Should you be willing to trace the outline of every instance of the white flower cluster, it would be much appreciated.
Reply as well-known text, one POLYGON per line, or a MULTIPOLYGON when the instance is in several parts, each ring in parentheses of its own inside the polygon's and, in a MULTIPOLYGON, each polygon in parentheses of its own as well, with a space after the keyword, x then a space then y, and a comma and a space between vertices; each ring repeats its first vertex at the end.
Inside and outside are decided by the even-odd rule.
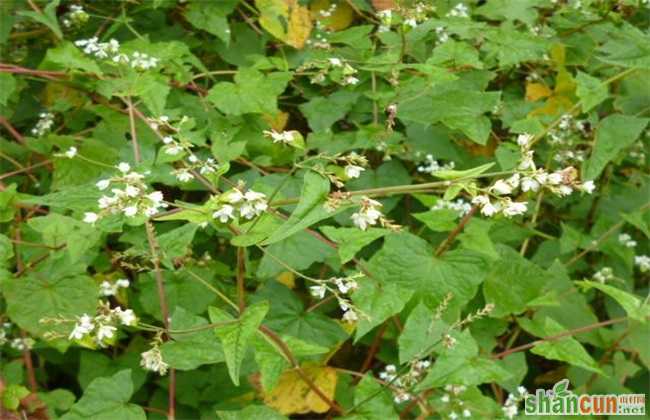
POLYGON ((162 376, 166 374, 168 370, 169 366, 163 359, 161 354, 160 349, 156 342, 149 351, 141 353, 141 360, 140 365, 146 370, 152 371, 157 373, 162 376))
POLYGON ((428 360, 416 360, 410 364, 410 368, 408 372, 401 376, 398 375, 396 366, 391 364, 385 366, 384 370, 379 373, 379 377, 390 385, 394 395, 394 402, 398 404, 411 400, 414 396, 406 390, 411 388, 423 378, 427 369, 431 366, 431 362, 428 360))
POLYGON ((365 276, 362 274, 356 274, 356 275, 340 278, 336 277, 319 281, 317 285, 313 286, 310 286, 310 293, 314 298, 323 299, 329 290, 335 297, 343 313, 342 319, 347 322, 354 322, 358 320, 358 315, 350 301, 344 296, 356 290, 358 286, 356 279, 365 276))
POLYGON ((518 413, 518 405, 521 401, 525 399, 528 393, 525 387, 519 386, 517 389, 517 394, 509 394, 507 399, 502 409, 505 417, 509 419, 513 419, 518 413))
POLYGON ((77 156, 78 152, 77 148, 73 146, 71 146, 63 153, 55 153, 54 156, 60 157, 64 157, 70 159, 72 159, 77 156))
POLYGON ((364 196, 361 200, 359 211, 352 214, 351 218, 355 226, 364 231, 370 226, 375 225, 383 220, 383 215, 379 209, 383 205, 377 201, 364 196))
POLYGON ((503 197, 514 193, 518 188, 523 192, 537 192, 543 187, 558 196, 563 197, 571 194, 576 190, 590 194, 596 189, 593 181, 580 182, 576 179, 577 171, 572 167, 568 167, 549 174, 544 168, 536 168, 534 161, 534 152, 530 147, 533 136, 528 134, 522 134, 517 137, 517 142, 521 148, 522 157, 515 173, 507 179, 499 179, 488 189, 488 193, 497 199, 495 203, 491 201, 488 194, 478 195, 471 202, 481 207, 481 213, 489 217, 501 212, 507 217, 523 214, 527 211, 527 202, 515 202, 509 197, 503 197))
POLYGON ((314 40, 308 39, 305 44, 311 47, 325 50, 329 50, 332 48, 327 36, 330 32, 319 18, 315 23, 315 31, 311 32, 314 34, 314 40))
POLYGON ((634 264, 639 267, 640 272, 645 272, 650 271, 650 256, 644 255, 638 255, 634 257, 634 264))
POLYGON ((329 7, 330 8, 324 9, 319 11, 319 16, 322 18, 328 18, 332 16, 336 11, 338 6, 336 3, 332 3, 329 7))
MULTIPOLYGON (((633 146, 629 152, 628 157, 635 161, 636 164, 640 166, 644 165, 646 161, 645 147, 643 141, 637 141, 633 146)), ((646 130, 646 137, 650 137, 650 130, 646 130)))
POLYGON ((468 18, 469 16, 469 8, 463 3, 458 3, 448 12, 446 16, 449 17, 455 17, 468 18))
POLYGON ((427 154, 425 158, 425 162, 417 167, 418 172, 423 173, 431 174, 432 175, 436 172, 444 170, 453 170, 455 167, 455 162, 451 161, 449 163, 441 165, 437 160, 435 160, 431 154, 427 154))
POLYGON ((625 233, 622 233, 618 235, 618 242, 628 248, 635 248, 637 244, 638 243, 634 240, 632 238, 629 234, 625 233))
POLYGON ((85 54, 91 55, 99 59, 110 59, 113 63, 122 64, 128 64, 133 68, 137 70, 148 70, 154 68, 158 65, 159 59, 140 52, 133 52, 130 56, 124 53, 120 53, 120 44, 116 39, 111 39, 107 42, 100 42, 96 36, 88 39, 83 39, 75 41, 75 45, 81 48, 85 54))
POLYGON ((264 136, 272 139, 273 143, 279 143, 288 145, 293 143, 295 139, 295 131, 286 131, 278 132, 275 130, 265 130, 263 132, 264 136))
POLYGON ((444 26, 439 26, 435 28, 435 32, 437 39, 438 43, 441 44, 446 42, 450 39, 450 35, 449 33, 444 26))
POLYGON ((31 350, 35 342, 32 338, 27 337, 27 338, 18 337, 13 339, 9 342, 9 346, 15 350, 20 351, 31 350))
POLYGON ((36 124, 31 130, 31 134, 37 137, 41 137, 46 134, 52 130, 54 123, 54 119, 55 117, 53 113, 45 112, 39 113, 39 119, 36 124))
POLYGON ((614 279, 613 271, 611 267, 604 267, 599 270, 593 275, 593 279, 603 284, 610 280, 614 279))
POLYGON ((159 191, 147 192, 148 187, 143 181, 145 175, 132 171, 130 165, 125 162, 121 162, 117 167, 121 175, 107 179, 102 179, 96 183, 97 188, 102 191, 115 184, 121 185, 124 189, 116 188, 111 188, 112 196, 104 195, 98 199, 99 213, 91 212, 86 212, 84 218, 84 222, 89 223, 94 223, 103 216, 109 214, 117 214, 121 213, 130 218, 139 215, 150 217, 159 212, 161 208, 165 208, 168 206, 163 200, 163 194, 159 191))
POLYGON ((472 207, 470 203, 466 201, 461 198, 454 201, 439 199, 431 209, 433 211, 447 209, 452 210, 457 212, 459 217, 463 217, 470 212, 472 207))
POLYGON ((445 392, 440 399, 441 402, 446 405, 448 404, 452 405, 448 414, 447 413, 447 418, 453 420, 460 418, 460 417, 467 418, 471 417, 472 413, 469 409, 463 407, 465 403, 462 399, 457 398, 466 391, 466 386, 462 385, 453 385, 449 384, 444 387, 445 392), (455 411, 456 410, 460 410, 460 415, 455 411))
POLYGON ((80 27, 87 23, 90 16, 85 11, 82 6, 78 5, 70 5, 70 11, 63 16, 62 21, 64 27, 69 28, 74 27, 80 27))
POLYGON ((70 340, 84 340, 89 337, 96 344, 101 347, 106 347, 114 337, 119 325, 126 326, 132 326, 137 324, 137 318, 131 309, 124 310, 120 307, 112 308, 106 303, 100 303, 100 309, 98 314, 93 317, 87 314, 85 314, 78 318, 68 338, 70 340))
MULTIPOLYGON (((360 155, 353 151, 347 155, 337 158, 338 162, 344 165, 344 174, 347 179, 354 179, 358 178, 365 169, 368 164, 366 157, 362 155, 360 155)), ((337 182, 335 182, 336 185, 343 186, 337 182)))
POLYGON ((214 197, 211 200, 217 203, 217 207, 211 216, 215 219, 217 219, 222 223, 226 223, 237 218, 237 212, 241 218, 249 220, 260 215, 268 209, 268 203, 265 194, 254 191, 250 189, 244 193, 240 188, 234 188, 218 196, 214 197))
POLYGON ((393 18, 391 9, 385 9, 377 12, 377 16, 380 21, 380 25, 378 28, 378 32, 386 32, 390 31, 390 26, 391 28, 393 18))
POLYGON ((128 279, 119 279, 113 283, 107 281, 103 281, 100 285, 100 296, 116 296, 120 288, 127 288, 131 285, 128 279))
POLYGON ((586 158, 586 152, 582 150, 560 150, 554 155, 553 160, 561 164, 565 164, 571 162, 583 162, 586 158))

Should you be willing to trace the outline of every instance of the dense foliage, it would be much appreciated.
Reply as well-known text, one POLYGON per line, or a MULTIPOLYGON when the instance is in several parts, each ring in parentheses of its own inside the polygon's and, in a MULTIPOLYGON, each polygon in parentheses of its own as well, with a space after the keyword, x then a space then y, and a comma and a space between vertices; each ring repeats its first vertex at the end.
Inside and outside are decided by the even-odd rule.
POLYGON ((521 416, 527 393, 567 378, 574 393, 644 393, 649 382, 650 181, 647 152, 650 141, 650 6, 646 0, 104 0, 2 0, 0 7, 0 418, 127 419, 160 418, 282 419, 287 417, 371 419, 422 418, 511 418, 521 416))

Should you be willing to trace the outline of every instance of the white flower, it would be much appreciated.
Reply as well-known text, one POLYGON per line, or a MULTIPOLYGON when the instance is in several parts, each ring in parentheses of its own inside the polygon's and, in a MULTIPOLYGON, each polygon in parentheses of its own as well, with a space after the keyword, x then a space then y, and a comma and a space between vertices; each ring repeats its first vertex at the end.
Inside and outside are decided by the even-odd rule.
POLYGON ((533 157, 535 153, 531 150, 526 152, 525 152, 523 157, 519 164, 518 169, 523 170, 534 169, 535 166, 533 157))
POLYGON ((129 217, 133 217, 137 214, 138 210, 137 206, 133 205, 132 206, 128 206, 123 209, 123 212, 125 216, 129 217))
POLYGON ((127 185, 125 189, 125 194, 129 197, 136 197, 139 195, 140 191, 140 189, 132 185, 127 185))
POLYGON ((131 168, 129 164, 125 162, 120 162, 117 167, 119 171, 123 172, 121 173, 126 173, 130 171, 131 168))
POLYGON ((104 209, 109 207, 116 202, 117 199, 115 197, 103 196, 101 197, 100 197, 98 201, 98 205, 100 209, 104 209))
POLYGON ((523 134, 518 135, 517 140, 517 144, 522 147, 527 147, 532 139, 535 137, 531 134, 525 133, 523 134))
POLYGON ((643 272, 650 270, 650 257, 646 255, 640 255, 634 257, 634 264, 638 266, 640 271, 643 272))
POLYGON ((103 281, 100 285, 100 295, 105 296, 114 296, 117 292, 117 286, 112 284, 111 283, 107 281, 103 281))
POLYGON ((148 194, 147 197, 152 201, 155 203, 159 203, 163 201, 163 196, 161 192, 159 191, 153 191, 153 192, 148 194))
POLYGON ((246 219, 252 219, 256 214, 255 206, 249 203, 244 203, 240 208, 240 215, 246 219))
POLYGON ((578 186, 578 189, 591 195, 596 188, 594 181, 590 180, 585 182, 578 186))
POLYGON ((351 309, 349 309, 345 312, 344 313, 342 319, 347 322, 354 322, 358 320, 358 317, 356 313, 351 309))
POLYGON ((556 191, 558 195, 562 196, 566 196, 570 195, 573 191, 572 187, 568 185, 560 185, 557 189, 556 191))
POLYGON ((122 310, 121 307, 118 307, 113 310, 113 312, 117 317, 120 321, 121 324, 127 326, 131 326, 135 325, 137 318, 134 313, 131 309, 122 310))
POLYGON ((446 403, 448 403, 450 400, 450 396, 448 394, 444 394, 441 398, 441 402, 446 403))
POLYGON ((355 85, 359 83, 359 79, 357 77, 351 76, 346 76, 343 81, 343 85, 355 85))
POLYGON ((168 364, 163 361, 161 353, 158 347, 154 346, 149 351, 141 353, 141 365, 144 369, 156 372, 161 375, 165 375, 168 369, 168 364))
POLYGON ((104 341, 104 339, 110 339, 114 337, 114 334, 117 329, 116 327, 109 325, 100 325, 97 330, 96 337, 97 341, 100 343, 104 341))
POLYGON ((198 160, 199 160, 197 156, 193 154, 192 154, 188 156, 188 158, 189 162, 194 163, 198 162, 198 160))
POLYGON ((363 167, 355 165, 348 165, 344 167, 345 175, 350 179, 354 178, 358 178, 360 175, 365 169, 363 167))
POLYGON ((523 192, 531 191, 535 192, 539 190, 540 186, 539 182, 533 178, 529 177, 524 177, 521 182, 521 188, 523 192))
POLYGON ((176 155, 182 152, 183 150, 182 146, 181 146, 177 144, 171 144, 165 147, 165 153, 169 155, 176 155))
POLYGON ((93 212, 85 212, 83 221, 86 223, 95 223, 99 218, 98 214, 97 214, 93 212))
POLYGON ((69 337, 69 339, 74 339, 81 340, 84 336, 88 334, 94 329, 94 325, 90 316, 86 314, 80 317, 69 337))
POLYGON ((166 136, 162 138, 163 143, 167 145, 173 143, 174 141, 173 137, 169 136, 166 136))
POLYGON ((458 415, 454 412, 453 411, 448 414, 448 418, 451 420, 456 420, 458 417, 458 415))
POLYGON ((234 219, 234 210, 233 206, 226 204, 212 214, 213 218, 218 219, 219 219, 219 221, 223 223, 227 223, 230 219, 234 219))
POLYGON ((184 182, 188 182, 194 178, 194 175, 189 171, 185 169, 181 169, 183 170, 179 170, 176 174, 176 177, 179 181, 184 182))
POLYGON ((329 58, 328 60, 331 65, 335 67, 341 67, 342 65, 342 61, 338 58, 329 58))
POLYGON ((463 417, 469 418, 470 416, 471 418, 471 411, 468 409, 464 409, 462 412, 463 417))
POLYGON ((483 206, 489 203, 490 201, 488 196, 486 195, 481 195, 477 196, 472 199, 472 203, 481 206, 483 206))
POLYGON ((130 283, 128 279, 118 279, 115 283, 118 287, 123 288, 128 288, 130 285, 130 283))
POLYGON ((497 180, 493 186, 492 185, 491 190, 500 195, 506 195, 512 193, 513 188, 510 184, 502 180, 497 180))
POLYGON ((256 192, 252 190, 248 190, 244 195, 245 200, 249 201, 253 201, 265 199, 266 195, 262 193, 256 192))
POLYGON ((333 281, 341 292, 342 293, 348 293, 348 291, 353 290, 357 288, 357 282, 353 281, 346 282, 346 279, 341 278, 337 278, 333 281))
POLYGON ((518 409, 516 405, 512 404, 510 405, 505 405, 502 407, 505 417, 509 419, 513 419, 517 414, 518 413, 518 409))
POLYGON ((110 186, 110 180, 108 179, 104 179, 102 180, 101 180, 96 183, 96 187, 100 190, 104 190, 110 186))
POLYGON ((562 183, 563 177, 561 173, 559 172, 554 172, 550 174, 549 174, 547 178, 547 180, 548 184, 553 185, 557 185, 562 183))
POLYGON ((65 155, 66 157, 71 159, 75 157, 76 156, 78 151, 76 147, 72 146, 65 152, 65 155))
POLYGON ((511 217, 523 214, 527 211, 527 202, 508 202, 506 206, 505 206, 503 210, 503 214, 507 217, 511 217))
POLYGON ((226 201, 227 201, 232 204, 236 204, 244 199, 244 195, 239 190, 235 189, 227 193, 225 197, 226 201))
POLYGON ((524 396, 528 395, 528 393, 527 389, 523 386, 518 386, 517 389, 518 393, 522 396, 524 396))
POLYGON ((310 286, 310 294, 314 297, 321 299, 323 299, 325 295, 327 290, 325 286, 321 285, 316 285, 318 286, 310 286))

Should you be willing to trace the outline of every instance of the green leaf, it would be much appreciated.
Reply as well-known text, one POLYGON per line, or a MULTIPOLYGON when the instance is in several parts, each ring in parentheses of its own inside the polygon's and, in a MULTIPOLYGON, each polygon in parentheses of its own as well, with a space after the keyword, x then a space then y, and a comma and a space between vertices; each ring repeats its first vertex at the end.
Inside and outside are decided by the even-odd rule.
POLYGON ((276 72, 265 75, 257 70, 250 68, 241 68, 234 77, 235 83, 227 82, 220 82, 210 89, 207 97, 220 111, 230 115, 241 115, 247 113, 264 113, 273 114, 277 112, 277 98, 285 89, 292 76, 287 72, 276 72))
MULTIPOLYGON (((557 340, 541 342, 531 349, 532 353, 537 354, 551 360, 559 360, 575 366, 583 368, 596 373, 603 374, 598 365, 579 342, 570 336, 566 336, 557 340)), ((523 329, 529 333, 539 337, 546 337, 556 335, 567 331, 561 324, 550 318, 531 320, 523 318, 518 318, 518 323, 523 329)))
POLYGON ((489 163, 477 167, 466 170, 443 170, 434 172, 434 176, 438 178, 447 180, 464 179, 470 179, 475 178, 484 173, 495 165, 495 163, 489 163))
POLYGON ((298 204, 288 220, 283 224, 264 241, 260 245, 269 245, 280 241, 294 234, 307 228, 318 221, 331 217, 334 213, 328 211, 323 205, 327 199, 330 189, 330 184, 328 179, 313 171, 307 171, 304 176, 304 181, 303 186, 298 204))
POLYGON ((198 329, 208 324, 207 320, 202 317, 194 315, 181 307, 177 307, 172 315, 171 326, 171 330, 196 330, 193 332, 189 331, 186 333, 176 333, 172 334, 172 340, 165 342, 161 347, 162 356, 164 361, 174 368, 181 370, 192 370, 197 368, 201 365, 219 363, 225 360, 221 345, 210 328, 198 329))
POLYGON ((423 357, 425 351, 441 340, 441 335, 437 334, 435 329, 431 328, 434 321, 434 313, 425 305, 420 303, 411 311, 398 340, 399 360, 401 364, 414 360, 417 356, 423 357))
POLYGON ((588 112, 593 108, 608 98, 608 87, 602 81, 583 72, 578 72, 576 79, 577 84, 576 93, 580 99, 583 112, 588 112))
POLYGON ((15 90, 16 86, 16 80, 11 74, 7 73, 0 73, 0 105, 6 106, 9 99, 15 90))
POLYGON ((103 420, 112 420, 116 419, 125 420, 145 420, 146 416, 144 410, 139 406, 128 402, 133 394, 133 386, 130 370, 123 370, 110 377, 97 378, 86 388, 82 397, 77 403, 73 405, 69 413, 63 416, 61 420, 80 420, 84 419, 103 420))
POLYGON ((6 409, 12 411, 16 411, 20 405, 20 400, 24 398, 30 394, 30 391, 22 385, 10 384, 3 389, 2 396, 2 406, 6 409))
POLYGON ((264 278, 269 278, 277 275, 287 270, 285 266, 279 263, 278 259, 284 263, 290 262, 290 266, 294 269, 299 270, 308 269, 314 262, 323 262, 336 254, 336 250, 303 230, 285 239, 271 245, 267 247, 257 270, 257 276, 264 278))
POLYGON ((451 209, 439 209, 420 213, 413 213, 412 215, 418 220, 425 224, 425 226, 435 232, 445 232, 453 230, 457 226, 458 220, 458 212, 451 209))
POLYGON ((307 103, 300 105, 300 109, 307 119, 310 127, 314 132, 323 132, 330 131, 332 125, 339 120, 343 119, 355 103, 359 97, 358 93, 340 90, 327 97, 318 96, 312 99, 307 103))
POLYGON ((498 259, 499 255, 489 235, 490 230, 493 226, 494 222, 477 218, 473 218, 465 227, 462 233, 458 237, 458 239, 462 245, 463 248, 482 253, 493 259, 498 259))
MULTIPOLYGON (((240 369, 247 349, 250 342, 269 309, 268 302, 259 302, 248 307, 234 323, 221 326, 214 329, 216 335, 222 344, 226 362, 231 379, 236 386, 239 386, 240 369)), ((214 323, 234 320, 227 312, 215 307, 210 307, 209 310, 210 321, 214 323)))
POLYGON ((163 255, 162 263, 170 269, 174 269, 174 259, 187 255, 191 248, 192 241, 199 226, 193 223, 189 223, 158 236, 158 242, 163 255))
POLYGON ((10 239, 6 236, 0 233, 0 267, 4 266, 6 262, 10 260, 14 255, 13 244, 10 239))
POLYGON ((646 126, 649 120, 648 118, 641 118, 617 114, 613 114, 608 116, 601 121, 596 129, 596 137, 594 146, 591 155, 582 167, 582 178, 588 180, 593 180, 598 177, 609 162, 615 159, 620 152, 634 143, 646 126))
POLYGON ((370 279, 364 279, 360 284, 359 288, 353 293, 352 300, 362 313, 356 329, 355 342, 357 341, 375 327, 379 325, 391 316, 400 312, 411 298, 413 292, 399 285, 390 283, 386 284, 377 284, 376 280, 370 279))
POLYGON ((271 408, 263 405, 250 405, 239 411, 224 411, 218 410, 217 414, 221 420, 287 420, 287 418, 271 408))
POLYGON ((585 290, 595 288, 606 294, 619 303, 623 307, 630 318, 637 320, 643 323, 645 323, 650 316, 650 305, 646 302, 642 302, 640 298, 618 288, 597 282, 591 281, 579 281, 575 283, 580 286, 585 290))
POLYGON ((185 17, 194 27, 201 29, 216 36, 220 39, 228 46, 231 38, 231 32, 228 24, 227 17, 234 9, 238 0, 223 0, 219 2, 194 2, 189 4, 185 11, 185 17))
POLYGON ((483 67, 483 63, 480 61, 478 51, 468 43, 450 40, 435 47, 433 51, 433 56, 426 62, 434 65, 447 64, 453 67, 467 66, 477 68, 479 69, 483 67))
POLYGON ((76 47, 70 42, 64 42, 55 48, 48 49, 44 61, 46 63, 51 63, 55 64, 57 68, 61 68, 71 70, 75 70, 92 73, 98 75, 102 75, 102 72, 96 61, 83 53, 80 49, 76 47))
POLYGON ((98 290, 96 283, 89 277, 76 270, 67 272, 62 270, 62 265, 68 262, 58 261, 42 266, 43 271, 34 272, 25 277, 8 279, 2 283, 3 287, 3 293, 7 301, 7 312, 11 319, 23 328, 31 333, 39 336, 51 330, 66 335, 70 333, 71 325, 62 325, 44 324, 40 322, 43 318, 61 317, 73 319, 84 314, 94 314, 96 309, 98 290))
POLYGON ((509 246, 498 245, 497 250, 501 258, 493 264, 492 269, 485 279, 483 291, 486 302, 494 303, 495 307, 490 316, 501 317, 510 314, 517 314, 522 312, 527 308, 527 304, 541 295, 542 289, 550 277, 547 272, 535 264, 527 260, 509 246))
POLYGON ((366 374, 355 388, 354 393, 354 403, 357 408, 350 416, 346 416, 346 419, 365 420, 397 420, 399 417, 395 411, 392 394, 387 388, 378 383, 372 375, 366 374))
POLYGON ((59 6, 60 0, 51 0, 45 7, 42 12, 30 11, 21 11, 17 12, 18 15, 23 16, 30 18, 35 21, 43 24, 47 26, 59 39, 63 39, 63 35, 59 25, 58 20, 56 13, 56 10, 59 6))
POLYGON ((434 251, 425 240, 409 233, 392 234, 386 235, 384 247, 372 257, 367 268, 372 276, 380 282, 382 286, 396 285, 400 287, 402 292, 407 291, 413 291, 431 310, 441 303, 447 294, 451 292, 454 296, 450 308, 458 308, 464 305, 475 295, 487 272, 486 260, 479 254, 469 250, 456 250, 448 252, 442 257, 434 257, 434 251))
POLYGON ((356 228, 335 228, 331 226, 325 226, 320 229, 329 239, 337 243, 338 247, 338 251, 342 265, 353 259, 357 252, 372 242, 391 232, 385 229, 375 228, 370 228, 365 231, 361 231, 356 228))

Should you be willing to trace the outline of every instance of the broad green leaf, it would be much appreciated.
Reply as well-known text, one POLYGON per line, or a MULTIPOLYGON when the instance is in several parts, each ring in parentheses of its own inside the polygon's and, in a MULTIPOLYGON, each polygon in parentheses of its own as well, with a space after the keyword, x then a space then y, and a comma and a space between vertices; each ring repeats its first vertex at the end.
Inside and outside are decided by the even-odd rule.
POLYGON ((395 411, 392 394, 387 388, 378 383, 376 379, 371 375, 367 374, 361 380, 355 388, 354 395, 354 404, 359 407, 349 416, 345 419, 364 420, 397 420, 399 417, 395 411))
POLYGON ((580 286, 585 290, 595 288, 606 294, 619 303, 625 310, 629 317, 638 321, 645 323, 650 316, 650 305, 646 301, 642 302, 640 298, 618 288, 597 282, 591 281, 580 281, 575 283, 580 286))
POLYGON ((19 11, 18 15, 27 17, 35 21, 45 25, 60 39, 63 39, 63 34, 59 25, 56 11, 59 6, 60 0, 51 0, 43 9, 41 12, 31 11, 19 11))
POLYGON ((30 391, 22 385, 14 384, 10 384, 3 389, 1 402, 2 407, 11 411, 16 411, 20 405, 20 401, 24 398, 30 394, 30 391))
POLYGON ((601 80, 582 72, 579 72, 576 78, 577 85, 576 92, 577 95, 580 99, 583 112, 588 112, 593 108, 608 98, 608 87, 601 80))
POLYGON ((280 241, 308 227, 321 220, 331 217, 334 213, 327 210, 324 205, 330 190, 330 184, 328 179, 317 173, 312 171, 307 171, 304 176, 304 181, 299 203, 287 221, 267 239, 261 245, 269 245, 280 241))
POLYGON ((8 237, 3 234, 0 234, 0 267, 5 265, 7 261, 11 259, 14 255, 13 245, 11 241, 8 237))
POLYGON ((162 262, 170 269, 174 269, 174 261, 175 259, 186 255, 191 249, 191 244, 195 234, 199 226, 193 223, 189 223, 158 236, 158 243, 163 256, 162 262))
POLYGON ((165 342, 161 347, 162 356, 164 361, 174 368, 182 370, 192 370, 197 368, 202 365, 223 362, 225 359, 221 345, 210 328, 200 329, 209 323, 202 317, 194 315, 181 307, 177 307, 172 315, 171 324, 171 330, 196 330, 182 333, 178 333, 172 334, 172 340, 165 342))
POLYGON ((373 256, 367 267, 373 278, 378 281, 382 287, 393 286, 398 286, 402 292, 411 291, 428 306, 432 309, 442 302, 446 295, 451 292, 454 296, 449 308, 458 308, 463 306, 475 295, 487 272, 486 260, 479 254, 468 250, 456 250, 447 252, 443 257, 434 257, 434 251, 426 241, 409 233, 388 234, 382 249, 373 256))
POLYGON ((450 209, 440 209, 419 213, 413 213, 412 216, 423 223, 428 228, 435 232, 445 232, 453 230, 457 226, 459 217, 457 211, 450 209))
POLYGON ((297 270, 307 269, 313 264, 317 262, 324 262, 329 258, 336 255, 336 250, 331 247, 327 244, 304 231, 300 231, 283 240, 268 246, 261 260, 256 274, 261 278, 267 278, 274 277, 287 269, 281 262, 290 263, 291 267, 297 270))
POLYGON ((33 272, 24 277, 7 279, 3 284, 3 293, 7 302, 7 312, 13 321, 32 334, 40 336, 49 331, 57 332, 67 336, 72 328, 72 324, 45 324, 40 321, 45 318, 60 317, 73 319, 84 314, 94 314, 96 309, 98 290, 96 283, 89 277, 73 267, 69 270, 61 268, 68 262, 60 259, 55 262, 45 263, 42 267, 42 271, 33 272))
POLYGON ((463 248, 482 253, 494 259, 498 259, 499 255, 492 240, 489 235, 490 230, 495 224, 491 221, 477 218, 473 218, 465 227, 462 232, 458 237, 459 242, 461 243, 463 248))
POLYGON ((6 106, 9 99, 15 90, 16 86, 16 81, 14 77, 8 73, 0 73, 0 105, 6 106))
POLYGON ((437 46, 433 49, 433 54, 427 62, 435 65, 446 64, 454 67, 467 66, 481 69, 484 64, 480 61, 478 51, 474 47, 464 42, 450 40, 437 46))
POLYGON ((215 105, 218 109, 226 114, 238 116, 247 113, 263 113, 274 114, 277 110, 277 97, 284 91, 287 84, 291 78, 291 74, 286 72, 276 72, 265 75, 257 70, 250 68, 240 68, 234 78, 235 83, 227 82, 217 83, 209 92, 207 99, 215 105))
POLYGON ((123 370, 110 377, 100 378, 95 379, 85 390, 83 395, 79 401, 73 405, 70 411, 60 419, 65 420, 79 420, 83 419, 104 420, 144 420, 147 418, 144 411, 140 406, 129 403, 133 392, 133 384, 131 380, 131 370, 123 370))
POLYGON ((98 75, 102 75, 102 72, 96 61, 83 53, 80 49, 76 47, 70 42, 64 42, 55 48, 48 49, 45 57, 44 62, 49 67, 49 63, 55 64, 57 68, 61 68, 66 69, 92 73, 98 75))
POLYGON ((650 36, 625 21, 620 30, 609 32, 607 40, 598 50, 604 54, 597 58, 603 62, 629 68, 635 68, 650 69, 650 36))
MULTIPOLYGON (((250 342, 269 309, 268 302, 259 302, 248 307, 234 323, 214 328, 214 332, 221 342, 226 362, 231 379, 236 386, 239 386, 240 369, 250 342)), ((210 322, 214 323, 234 320, 233 317, 226 312, 216 307, 209 307, 210 322)))
POLYGON ((495 163, 489 163, 471 169, 465 170, 443 170, 434 172, 434 176, 438 178, 447 180, 464 179, 470 179, 475 178, 484 173, 489 169, 493 167, 495 163))
POLYGON ((340 90, 327 97, 318 96, 312 99, 308 102, 300 105, 300 109, 307 119, 310 127, 315 132, 321 132, 330 131, 333 124, 345 117, 359 97, 358 93, 340 90))
POLYGON ((320 229, 329 239, 337 243, 338 247, 338 252, 342 263, 344 264, 353 259, 357 252, 358 252, 367 245, 389 233, 387 229, 374 228, 370 228, 365 231, 361 231, 356 228, 335 228, 331 226, 325 226, 320 229))
POLYGON ((38 392, 38 397, 47 407, 47 411, 50 418, 58 418, 57 413, 67 412, 75 402, 76 398, 75 394, 65 389, 60 388, 47 392, 38 392))
POLYGON ((398 340, 399 360, 401 364, 408 362, 419 356, 424 356, 424 352, 442 339, 441 334, 436 334, 437 330, 432 328, 434 320, 434 312, 425 305, 420 303, 411 311, 398 340))
POLYGON ((594 146, 591 155, 582 167, 582 178, 588 180, 594 180, 599 176, 609 162, 615 159, 621 151, 632 145, 637 139, 648 123, 649 119, 617 114, 613 114, 603 119, 596 128, 596 137, 594 146))
POLYGON ((510 314, 519 314, 525 310, 529 302, 540 296, 543 288, 550 276, 545 270, 524 258, 517 252, 510 247, 498 245, 497 250, 501 258, 492 264, 492 268, 485 280, 483 291, 486 302, 494 303, 495 307, 490 316, 499 317, 510 314))
POLYGON ((375 327, 379 325, 391 316, 398 313, 402 310, 413 294, 413 292, 399 285, 390 283, 384 284, 378 284, 376 279, 363 279, 358 289, 352 294, 352 300, 362 313, 358 322, 355 337, 355 342, 357 341, 375 327))
POLYGON ((201 29, 216 36, 220 39, 228 46, 231 38, 231 31, 228 25, 227 16, 232 13, 237 3, 237 0, 223 0, 219 2, 192 2, 185 10, 185 17, 194 27, 201 29))
MULTIPOLYGON (((532 353, 537 354, 551 360, 560 360, 596 373, 603 374, 598 365, 580 343, 570 336, 566 336, 557 340, 545 340, 531 349, 532 353)), ((538 319, 534 322, 528 319, 522 318, 518 318, 518 323, 523 329, 529 333, 539 337, 546 337, 556 335, 567 331, 561 324, 550 318, 538 319)))

